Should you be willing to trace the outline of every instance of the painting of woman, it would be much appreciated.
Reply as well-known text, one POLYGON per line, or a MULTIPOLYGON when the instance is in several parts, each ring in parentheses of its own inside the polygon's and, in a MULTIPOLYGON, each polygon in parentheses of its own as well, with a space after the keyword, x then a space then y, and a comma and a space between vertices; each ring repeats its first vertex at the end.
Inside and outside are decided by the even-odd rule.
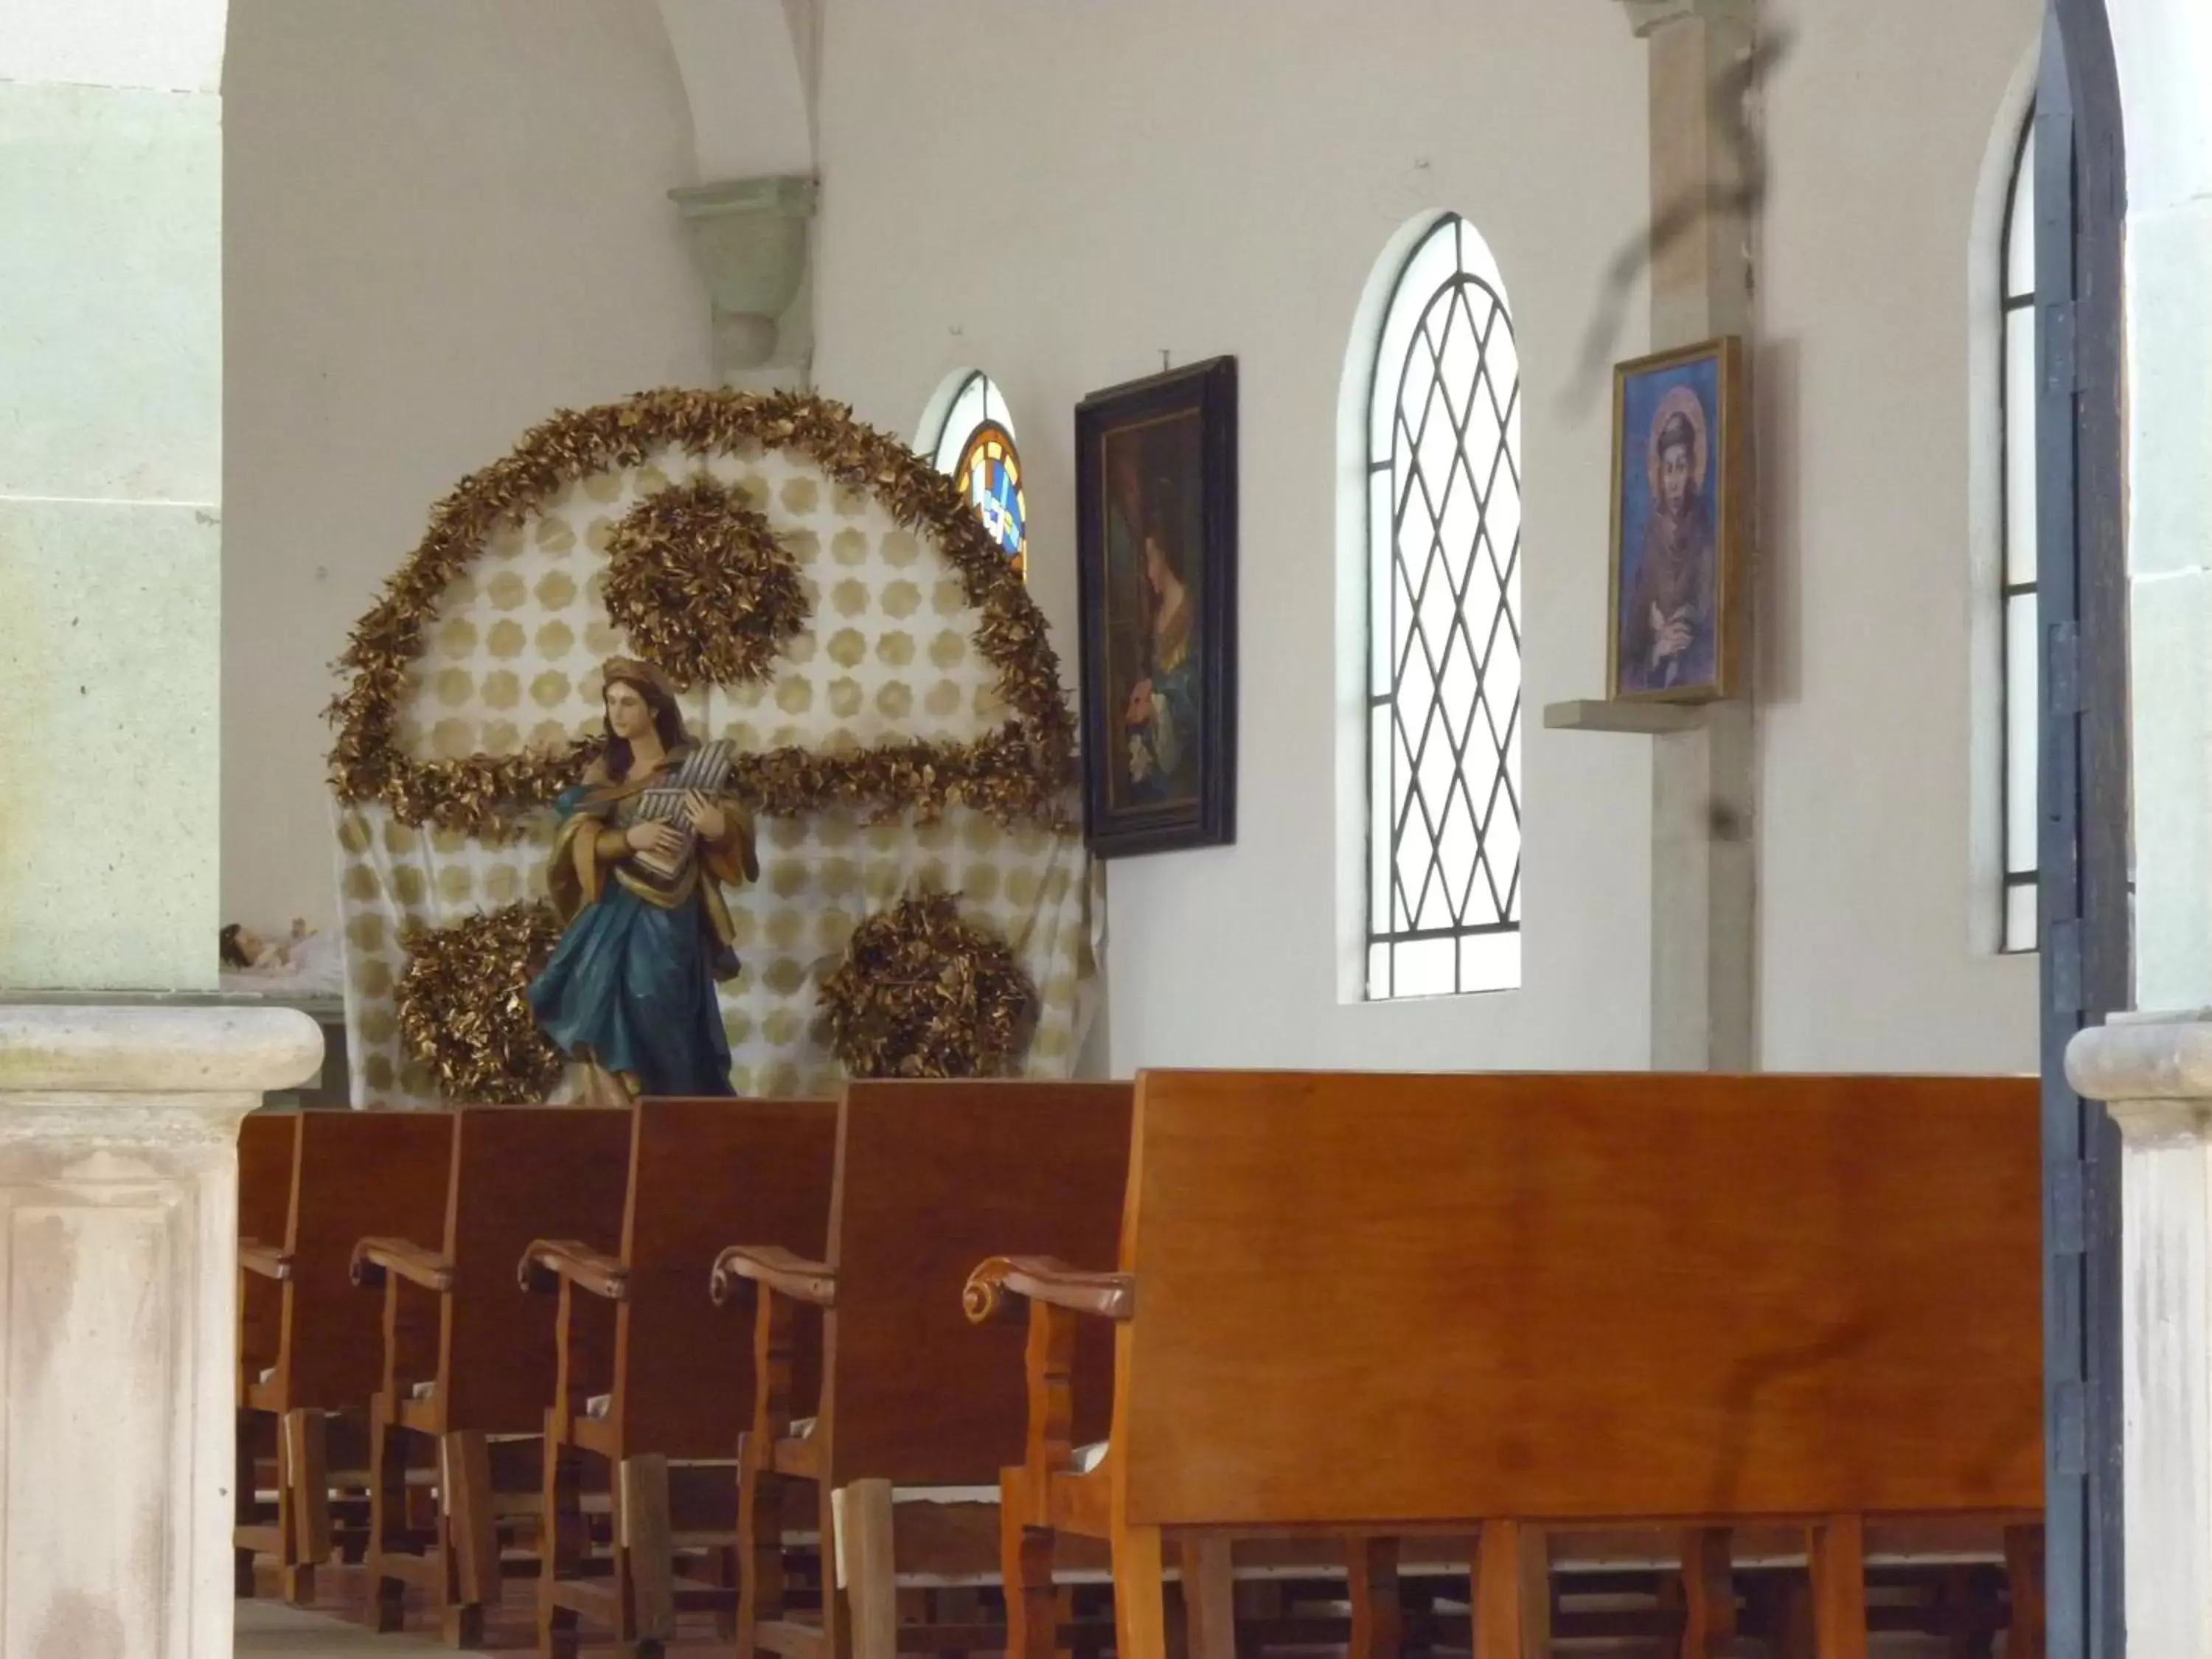
POLYGON ((1122 715, 1127 736, 1127 768, 1132 795, 1140 800, 1164 803, 1191 799, 1197 788, 1197 743, 1200 714, 1200 678, 1194 631, 1197 603, 1184 578, 1175 535, 1162 524, 1148 524, 1140 539, 1144 629, 1140 676, 1129 689, 1122 715))
POLYGON ((564 929, 554 955, 527 993, 540 1027, 565 1056, 586 1068, 587 1097, 595 1103, 624 1103, 642 1096, 728 1097, 732 1060, 714 986, 738 973, 731 919, 720 887, 757 879, 758 869, 750 814, 727 794, 688 793, 680 821, 639 819, 635 799, 672 776, 693 750, 671 682, 651 665, 617 658, 604 667, 605 750, 585 778, 556 801, 561 822, 548 872, 548 889, 564 929))

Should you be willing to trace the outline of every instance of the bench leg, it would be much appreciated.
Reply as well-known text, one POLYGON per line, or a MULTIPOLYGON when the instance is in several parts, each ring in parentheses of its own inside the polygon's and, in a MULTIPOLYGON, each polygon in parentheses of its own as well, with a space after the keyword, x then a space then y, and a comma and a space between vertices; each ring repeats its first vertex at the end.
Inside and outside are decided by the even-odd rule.
MULTIPOLYGON (((235 1435, 234 1482, 234 1525, 239 1528, 252 1525, 258 1521, 257 1413, 242 1407, 234 1413, 235 1435)), ((242 1600, 256 1596, 255 1554, 252 1549, 234 1547, 234 1595, 242 1600)))
POLYGON ((629 1624, 630 1652, 638 1659, 658 1659, 676 1632, 674 1565, 667 1459, 656 1454, 624 1459, 617 1473, 620 1491, 616 1550, 617 1573, 629 1624))
POLYGON ((373 1408, 371 1435, 371 1518, 368 1561, 370 1622, 379 1633, 395 1633, 404 1627, 404 1582, 384 1571, 386 1556, 396 1553, 408 1519, 407 1434, 390 1420, 388 1401, 380 1394, 373 1408))
POLYGON ((573 1659, 579 1648, 580 1614, 556 1604, 556 1587, 580 1575, 588 1540, 581 1505, 580 1455, 573 1448, 561 1443, 554 1433, 549 1414, 548 1431, 544 1441, 543 1510, 539 1530, 539 1578, 538 1587, 538 1651, 550 1659, 573 1659))
POLYGON ((1867 1659, 1868 1647, 1864 1532, 1863 1517, 1839 1515, 1813 1528, 1810 1542, 1811 1573, 1814 1607, 1814 1644, 1817 1659, 1867 1659))
POLYGON ((2040 1525, 2008 1528, 2005 1535, 2008 1589, 2010 1610, 2006 1647, 2008 1659, 2045 1659, 2046 1638, 2045 1617, 2045 1533, 2040 1525))
POLYGON ((1486 1521, 1478 1537, 1474 1578, 1474 1659, 1547 1659, 1551 1647, 1551 1598, 1547 1541, 1541 1530, 1510 1519, 1486 1521))
POLYGON ((1057 1602, 1053 1582, 1055 1535, 1052 1528, 1025 1526, 1023 1516, 1032 1511, 1023 1469, 1002 1471, 1000 1510, 1001 1562, 1007 1622, 1006 1659, 1053 1659, 1056 1648, 1057 1602))
POLYGON ((1184 1540, 1181 1551, 1182 1582, 1186 1618, 1188 1659, 1237 1659, 1236 1631, 1231 1543, 1226 1537, 1201 1536, 1184 1540))
POLYGON ((1164 1602, 1164 1538, 1158 1527, 1133 1527, 1117 1523, 1111 1542, 1116 1632, 1116 1659, 1167 1659, 1168 1650, 1164 1602))
POLYGON ((456 1431, 441 1437, 439 1449, 444 1523, 441 1529, 447 1592, 444 1620, 448 1644, 475 1647, 483 1642, 485 1604, 500 1601, 502 1589, 489 1443, 482 1432, 456 1431))
MULTIPOLYGON (((772 1449, 750 1432, 741 1437, 739 1452, 739 1563, 741 1576, 736 1636, 736 1659, 757 1659, 758 1626, 785 1617, 781 1527, 782 1480, 771 1468, 772 1449)), ((826 1617, 834 1607, 834 1586, 825 1583, 823 1599, 826 1617)))
POLYGON ((327 1415, 320 1411, 298 1409, 284 1414, 281 1428, 280 1486, 284 1495, 285 1555, 283 1595, 289 1604, 304 1607, 313 1604, 316 1569, 332 1554, 327 1445, 327 1415))
POLYGON ((1726 1659, 1739 1635, 1736 1595, 1732 1566, 1731 1534, 1726 1528, 1700 1528, 1684 1534, 1682 1547, 1685 1629, 1681 1651, 1684 1659, 1726 1659))
POLYGON ((849 1615, 852 1659, 898 1659, 897 1590, 894 1558, 892 1486, 884 1480, 865 1480, 852 1483, 832 1494, 836 1540, 834 1565, 849 1615))
POLYGON ((1348 1659, 1397 1659, 1404 1647, 1404 1625, 1400 1582, 1401 1541, 1393 1537, 1358 1537, 1350 1540, 1347 1555, 1351 1630, 1348 1659))

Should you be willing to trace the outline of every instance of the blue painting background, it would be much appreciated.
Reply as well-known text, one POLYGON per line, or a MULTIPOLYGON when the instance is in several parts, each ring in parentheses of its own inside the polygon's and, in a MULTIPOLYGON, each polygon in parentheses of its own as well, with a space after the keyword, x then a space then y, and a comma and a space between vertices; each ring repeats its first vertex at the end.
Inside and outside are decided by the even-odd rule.
POLYGON ((1620 568, 1613 624, 1615 640, 1620 638, 1626 619, 1626 606, 1634 589, 1652 502, 1648 465, 1652 422, 1662 400, 1677 386, 1691 386, 1704 413, 1707 434, 1705 472, 1699 489, 1717 524, 1719 502, 1720 432, 1718 415, 1720 357, 1717 353, 1695 361, 1630 376, 1623 386, 1620 434, 1620 568))

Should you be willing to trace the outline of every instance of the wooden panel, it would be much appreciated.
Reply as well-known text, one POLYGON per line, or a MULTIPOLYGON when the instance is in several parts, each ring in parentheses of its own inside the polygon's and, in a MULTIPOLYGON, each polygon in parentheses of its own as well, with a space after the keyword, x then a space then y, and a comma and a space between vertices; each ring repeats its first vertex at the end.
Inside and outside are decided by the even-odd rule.
MULTIPOLYGON (((709 1273, 720 1250, 731 1243, 775 1239, 815 1260, 824 1251, 837 1114, 832 1101, 647 1100, 637 1108, 633 1137, 630 1195, 622 1255, 629 1268, 628 1294, 617 1319, 624 1450, 684 1459, 732 1458, 752 1411, 751 1304, 718 1310, 708 1297, 709 1273)), ((818 1387, 819 1324, 811 1322, 797 1382, 805 1399, 818 1387)))
MULTIPOLYGON (((241 1123, 239 1152, 239 1236, 280 1248, 287 1236, 300 1114, 264 1110, 251 1115, 241 1123)), ((278 1282, 250 1273, 240 1274, 239 1358, 242 1384, 251 1385, 263 1370, 279 1364, 284 1291, 278 1282)))
POLYGON ((1138 1146, 1122 1266, 1137 1275, 1136 1319, 1120 1334, 1129 1515, 1138 1522, 1794 1514, 2037 1509, 2042 1496, 2037 1100, 2033 1080, 1664 1077, 1408 1077, 1150 1073, 1139 1084, 1138 1146))
POLYGON ((555 1389, 554 1324, 558 1298, 521 1292, 517 1271, 526 1246, 538 1238, 613 1239, 621 1237, 632 1115, 629 1109, 542 1107, 472 1107, 458 1113, 443 1248, 455 1265, 455 1287, 444 1299, 439 1389, 447 1400, 447 1426, 489 1433, 538 1433, 555 1389))
POLYGON ((382 1346, 380 1300, 351 1285, 349 1270, 354 1245, 365 1236, 401 1237, 434 1244, 441 1234, 453 1122, 451 1114, 317 1110, 296 1114, 299 1143, 285 1245, 295 1259, 284 1291, 283 1356, 292 1408, 363 1409, 380 1378, 382 1346))
MULTIPOLYGON (((830 1258, 839 1271, 838 1307, 830 1319, 834 1485, 860 1477, 906 1484, 994 1484, 1001 1467, 1020 1461, 1025 1412, 1024 1334, 1017 1322, 978 1329, 967 1324, 960 1304, 966 1277, 986 1257, 1001 1253, 1054 1255, 1088 1266, 1107 1263, 1115 1248, 1127 1165, 1132 1087, 1127 1084, 866 1082, 849 1085, 842 1104, 830 1258)), ((1101 1326, 1085 1332, 1077 1357, 1078 1434, 1103 1435, 1110 1392, 1110 1334, 1101 1326)))

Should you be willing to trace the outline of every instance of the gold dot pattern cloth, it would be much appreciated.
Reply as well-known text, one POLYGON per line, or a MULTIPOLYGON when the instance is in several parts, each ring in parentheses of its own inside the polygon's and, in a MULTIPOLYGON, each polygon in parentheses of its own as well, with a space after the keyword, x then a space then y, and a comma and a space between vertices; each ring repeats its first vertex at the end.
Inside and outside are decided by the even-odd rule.
MULTIPOLYGON (((1008 717, 957 574, 928 538, 901 527, 871 497, 836 486, 802 456, 694 457, 671 448, 635 468, 582 479, 495 536, 471 569, 449 587, 413 672, 398 738, 412 755, 444 758, 556 747, 601 727, 599 664, 634 647, 608 620, 602 596, 613 526, 644 495, 703 473, 743 491, 797 559, 813 614, 761 682, 694 690, 681 701, 694 737, 729 737, 744 750, 795 744, 829 753, 906 738, 967 740, 998 729, 1008 717)), ((720 990, 739 1094, 830 1092, 842 1076, 817 1027, 814 992, 860 920, 913 890, 961 891, 963 915, 1005 936, 1038 989, 1042 1009, 1025 1069, 1039 1078, 1069 1075, 1080 1046, 1091 965, 1092 876, 1078 834, 1002 825, 957 807, 929 824, 907 815, 871 825, 844 811, 758 825, 761 881, 728 894, 744 973, 720 990)), ((496 845, 397 822, 380 802, 337 808, 353 1099, 356 1104, 435 1104, 435 1084, 400 1044, 393 993, 405 959, 398 939, 406 925, 448 926, 472 913, 544 895, 553 815, 535 814, 523 839, 496 845)))

